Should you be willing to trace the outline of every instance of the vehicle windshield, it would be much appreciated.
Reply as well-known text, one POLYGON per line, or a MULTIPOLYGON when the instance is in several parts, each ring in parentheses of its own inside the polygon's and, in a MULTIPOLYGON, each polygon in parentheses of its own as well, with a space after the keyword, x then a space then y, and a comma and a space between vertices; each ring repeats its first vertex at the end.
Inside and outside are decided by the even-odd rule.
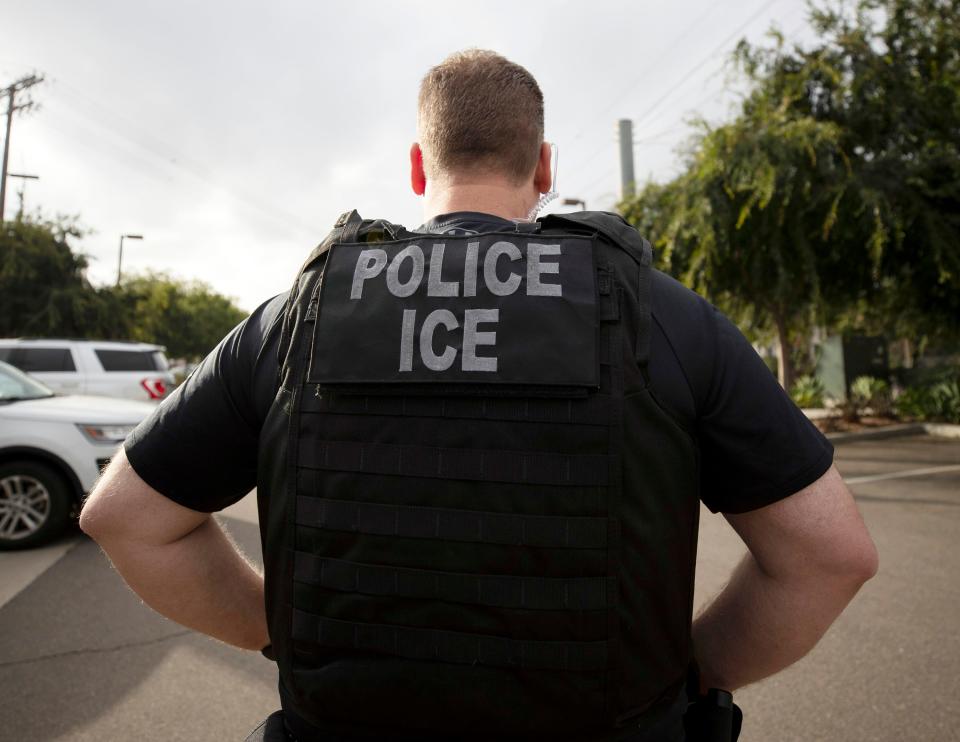
POLYGON ((0 360, 0 403, 24 400, 45 398, 54 396, 54 392, 48 387, 16 368, 0 360))

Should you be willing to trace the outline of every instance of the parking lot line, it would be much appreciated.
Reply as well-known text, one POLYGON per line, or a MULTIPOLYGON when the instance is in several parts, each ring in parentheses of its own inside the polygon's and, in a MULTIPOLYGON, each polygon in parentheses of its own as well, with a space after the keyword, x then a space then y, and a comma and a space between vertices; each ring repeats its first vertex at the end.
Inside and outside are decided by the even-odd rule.
POLYGON ((960 464, 955 465, 950 465, 921 468, 881 474, 846 478, 844 480, 848 485, 859 484, 895 479, 906 478, 958 471, 960 471, 960 464))
POLYGON ((45 547, 19 551, 9 551, 0 553, 0 573, 3 577, 0 581, 0 607, 2 607, 54 564, 77 544, 78 538, 71 538, 45 547))

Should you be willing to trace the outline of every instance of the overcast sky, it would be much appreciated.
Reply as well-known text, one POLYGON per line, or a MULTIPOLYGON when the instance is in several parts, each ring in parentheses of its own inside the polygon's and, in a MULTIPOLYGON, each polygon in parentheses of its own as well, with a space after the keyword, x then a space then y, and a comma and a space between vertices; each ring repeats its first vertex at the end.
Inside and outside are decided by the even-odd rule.
MULTIPOLYGON (((36 71, 47 79, 30 92, 41 108, 15 117, 9 171, 41 176, 26 186, 27 211, 76 215, 92 233, 76 245, 92 259, 88 275, 95 285, 115 281, 119 235, 141 233, 145 241, 124 243, 124 271, 162 270, 182 278, 205 280, 249 310, 290 285, 303 258, 346 209, 416 227, 422 220, 421 204, 408 187, 407 151, 415 136, 416 88, 427 69, 453 51, 468 47, 490 48, 527 67, 539 81, 546 99, 546 139, 558 143, 560 197, 586 199, 589 208, 611 208, 619 191, 616 119, 633 118, 637 179, 664 180, 678 169, 677 147, 691 132, 686 122, 696 113, 718 122, 728 115, 734 95, 723 65, 740 37, 760 41, 773 23, 797 42, 810 38, 804 0, 675 0, 671 2, 343 2, 136 1, 0 0, 0 86, 36 71)), ((19 181, 9 180, 7 218, 17 211, 19 181)))

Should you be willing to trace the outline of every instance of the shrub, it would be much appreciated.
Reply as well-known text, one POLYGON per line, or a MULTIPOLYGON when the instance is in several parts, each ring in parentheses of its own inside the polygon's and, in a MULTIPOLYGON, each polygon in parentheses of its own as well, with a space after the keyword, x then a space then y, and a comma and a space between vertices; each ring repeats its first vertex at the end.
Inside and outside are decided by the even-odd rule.
POLYGON ((930 391, 930 395, 933 401, 934 413, 936 418, 947 422, 960 424, 960 381, 955 380, 941 382, 933 386, 930 391))
POLYGON ((802 408, 813 408, 822 407, 824 403, 824 389, 820 380, 812 376, 806 375, 798 378, 791 389, 791 396, 796 405, 802 408))
POLYGON ((929 387, 909 386, 902 391, 894 402, 894 409, 897 416, 901 418, 916 419, 926 419, 932 408, 932 400, 929 387))
POLYGON ((924 386, 909 387, 900 394, 895 402, 895 408, 898 416, 929 421, 941 421, 960 425, 960 381, 954 379, 924 386))
POLYGON ((869 376, 860 376, 854 380, 850 388, 850 402, 861 412, 866 408, 870 408, 875 415, 888 416, 891 411, 891 396, 889 384, 884 380, 869 376))

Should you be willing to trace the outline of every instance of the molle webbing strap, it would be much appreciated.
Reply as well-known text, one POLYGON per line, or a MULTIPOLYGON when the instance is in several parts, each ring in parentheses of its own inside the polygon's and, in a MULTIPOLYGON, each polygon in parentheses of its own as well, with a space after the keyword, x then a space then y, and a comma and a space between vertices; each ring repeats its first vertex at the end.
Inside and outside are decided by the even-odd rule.
POLYGON ((605 455, 582 455, 513 451, 503 451, 407 445, 361 443, 349 441, 314 441, 305 439, 300 441, 299 456, 300 465, 307 468, 384 475, 567 486, 602 486, 607 484, 611 460, 605 455))
MULTIPOLYGON (((638 321, 635 356, 639 366, 645 371, 649 359, 651 312, 651 299, 650 284, 652 268, 652 246, 637 231, 619 215, 602 212, 575 212, 568 214, 554 214, 548 215, 540 220, 546 229, 561 228, 570 228, 587 229, 602 235, 629 254, 638 265, 637 313, 638 321)), ((601 293, 603 288, 601 275, 601 293)))
POLYGON ((648 241, 643 240, 643 258, 639 266, 637 297, 638 327, 635 357, 640 367, 646 374, 646 368, 649 361, 652 316, 651 311, 651 300, 652 249, 648 241))
POLYGON ((343 228, 338 242, 351 243, 357 240, 359 229, 363 222, 356 209, 341 215, 335 226, 343 228))
POLYGON ((610 522, 607 518, 585 517, 541 516, 429 507, 380 504, 301 496, 297 498, 296 525, 336 531, 354 532, 360 534, 545 548, 602 549, 606 547, 610 522))
POLYGON ((603 671, 608 665, 608 643, 604 641, 547 641, 517 640, 494 636, 330 619, 293 608, 292 615, 292 638, 334 649, 364 650, 408 659, 535 670, 553 670, 578 672, 603 671))
POLYGON ((280 341, 278 345, 278 364, 281 368, 285 362, 293 330, 294 320, 293 306, 300 300, 301 282, 304 273, 311 264, 320 256, 327 252, 333 244, 344 239, 345 233, 356 239, 357 231, 362 223, 362 219, 355 209, 342 214, 338 219, 333 228, 321 242, 311 251, 298 272, 294 284, 289 292, 285 305, 280 341))
POLYGON ((316 393, 316 389, 309 389, 303 398, 301 410, 305 413, 423 417, 576 424, 587 425, 608 425, 612 412, 612 403, 608 397, 597 395, 581 399, 517 398, 463 397, 407 397, 361 394, 316 393))
POLYGON ((605 609, 615 604, 617 593, 615 577, 598 577, 551 578, 461 573, 365 564, 338 559, 320 557, 304 552, 295 552, 294 580, 331 590, 368 595, 431 600, 512 609, 556 611, 565 610, 584 611, 605 609))

